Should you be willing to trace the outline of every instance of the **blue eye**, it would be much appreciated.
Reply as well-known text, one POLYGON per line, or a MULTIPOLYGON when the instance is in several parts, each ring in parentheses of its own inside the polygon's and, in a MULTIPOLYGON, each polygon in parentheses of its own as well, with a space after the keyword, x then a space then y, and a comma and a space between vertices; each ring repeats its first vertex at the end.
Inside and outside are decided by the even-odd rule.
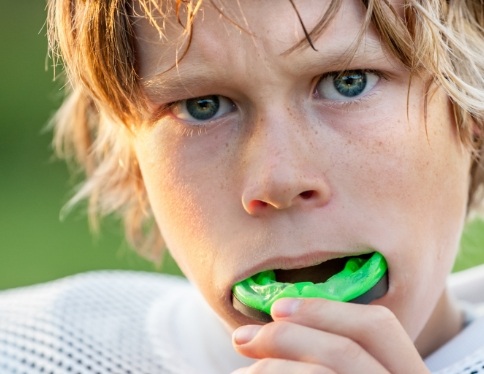
POLYGON ((207 121, 212 120, 231 112, 235 109, 235 104, 229 99, 225 97, 217 95, 210 95, 208 96, 198 97, 179 101, 172 106, 172 113, 179 119, 190 121, 207 121))
POLYGON ((357 97, 371 90, 379 81, 380 77, 375 73, 363 70, 349 70, 351 71, 335 72, 323 76, 317 85, 316 90, 319 97, 325 99, 339 101, 343 101, 357 97))

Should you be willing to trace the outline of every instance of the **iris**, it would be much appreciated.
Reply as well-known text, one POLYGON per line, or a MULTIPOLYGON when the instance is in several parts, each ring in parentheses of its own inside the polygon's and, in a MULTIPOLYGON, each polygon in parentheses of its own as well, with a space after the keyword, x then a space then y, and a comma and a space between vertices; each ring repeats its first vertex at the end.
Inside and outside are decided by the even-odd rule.
POLYGON ((220 101, 218 95, 212 95, 210 96, 200 97, 186 100, 186 110, 194 119, 202 121, 211 119, 217 114, 220 108, 220 101))
POLYGON ((356 70, 357 71, 349 71, 341 73, 334 77, 333 84, 338 93, 346 97, 354 97, 359 95, 365 90, 367 83, 367 77, 365 72, 356 70))

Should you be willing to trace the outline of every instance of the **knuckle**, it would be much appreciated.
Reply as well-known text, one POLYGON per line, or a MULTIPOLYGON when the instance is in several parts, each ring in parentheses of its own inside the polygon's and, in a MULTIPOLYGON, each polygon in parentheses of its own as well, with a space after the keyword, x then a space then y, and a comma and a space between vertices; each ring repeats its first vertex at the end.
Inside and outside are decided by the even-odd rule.
POLYGON ((353 325, 352 337, 358 342, 365 341, 368 337, 370 335, 374 333, 376 328, 380 331, 395 331, 400 325, 396 317, 391 310, 384 306, 378 305, 372 305, 370 306, 366 306, 362 310, 360 322, 353 325))
POLYGON ((334 354, 344 358, 346 360, 352 360, 357 361, 359 356, 362 354, 362 349, 357 343, 350 339, 345 337, 339 337, 339 338, 333 348, 335 350, 334 354))
POLYGON ((380 328, 389 328, 395 325, 397 322, 396 316, 387 308, 383 306, 379 305, 375 305, 372 311, 372 317, 373 323, 374 323, 380 328))

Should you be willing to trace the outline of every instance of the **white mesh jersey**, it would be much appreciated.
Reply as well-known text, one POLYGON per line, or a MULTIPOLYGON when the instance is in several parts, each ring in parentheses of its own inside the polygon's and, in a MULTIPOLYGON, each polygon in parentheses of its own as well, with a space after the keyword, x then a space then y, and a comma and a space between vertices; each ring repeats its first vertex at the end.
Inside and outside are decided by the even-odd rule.
MULTIPOLYGON (((251 361, 236 354, 232 347, 229 332, 188 282, 181 278, 157 274, 113 271, 83 274, 44 284, 0 292, 0 374, 161 374, 226 374, 237 368, 249 365, 251 361)), ((428 359, 427 364, 436 374, 484 374, 484 319, 477 319, 464 331, 428 359)))
POLYGON ((80 374, 157 374, 226 373, 251 363, 237 355, 232 348, 230 335, 194 289, 183 278, 147 273, 109 271, 83 274, 40 285, 0 292, 0 374, 55 374, 59 373, 80 374))
POLYGON ((444 374, 484 374, 484 264, 452 275, 449 280, 449 286, 455 296, 461 300, 463 308, 467 312, 468 326, 456 336, 431 355, 426 358, 426 363, 433 373, 444 374))
POLYGON ((450 341, 433 354, 426 359, 426 363, 433 373, 444 374, 484 374, 484 319, 482 317, 473 322, 457 336, 450 341))

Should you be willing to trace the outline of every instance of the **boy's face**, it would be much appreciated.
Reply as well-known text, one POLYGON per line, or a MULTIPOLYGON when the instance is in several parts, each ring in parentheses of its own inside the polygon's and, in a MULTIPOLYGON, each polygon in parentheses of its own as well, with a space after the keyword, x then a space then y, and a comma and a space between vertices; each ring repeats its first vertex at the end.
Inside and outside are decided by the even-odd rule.
MULTIPOLYGON (((389 267, 389 292, 376 302, 392 309, 412 337, 417 337, 443 290, 445 276, 451 269, 465 216, 469 178, 470 157, 456 136, 448 99, 438 88, 425 98, 426 82, 413 76, 409 92, 409 74, 400 62, 391 57, 372 29, 365 35, 347 69, 353 71, 340 77, 332 73, 342 71, 346 52, 354 45, 365 13, 360 1, 344 1, 340 11, 320 37, 313 39, 316 51, 306 45, 294 52, 284 53, 304 37, 300 23, 289 1, 224 1, 222 17, 207 1, 196 17, 192 41, 188 52, 176 68, 169 70, 182 46, 161 40, 147 20, 136 22, 140 71, 147 92, 159 119, 154 126, 142 127, 135 139, 135 148, 152 207, 163 236, 174 257, 189 279, 197 286, 214 309, 232 328, 249 321, 231 305, 231 288, 233 284, 263 270, 304 268, 338 257, 378 251, 386 257, 389 267)), ((312 29, 326 9, 330 1, 295 1, 307 29, 312 29)), ((182 34, 173 14, 166 32, 171 41, 182 34)))

